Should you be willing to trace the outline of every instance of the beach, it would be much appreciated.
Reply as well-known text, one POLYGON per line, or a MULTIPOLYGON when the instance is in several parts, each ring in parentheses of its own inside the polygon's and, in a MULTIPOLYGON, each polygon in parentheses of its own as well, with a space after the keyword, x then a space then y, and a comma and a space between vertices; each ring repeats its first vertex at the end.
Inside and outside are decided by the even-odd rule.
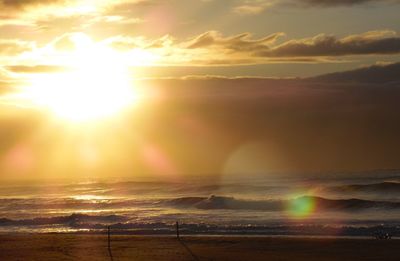
POLYGON ((108 250, 107 235, 71 234, 5 234, 0 236, 0 260, 10 261, 15 260, 129 260, 141 261, 150 260, 155 261, 159 260, 174 261, 206 260, 227 261, 296 260, 318 261, 331 260, 398 260, 400 253, 399 240, 384 240, 349 238, 318 238, 296 237, 256 237, 234 236, 183 236, 180 241, 171 236, 147 236, 111 235, 111 251, 112 259, 108 250))

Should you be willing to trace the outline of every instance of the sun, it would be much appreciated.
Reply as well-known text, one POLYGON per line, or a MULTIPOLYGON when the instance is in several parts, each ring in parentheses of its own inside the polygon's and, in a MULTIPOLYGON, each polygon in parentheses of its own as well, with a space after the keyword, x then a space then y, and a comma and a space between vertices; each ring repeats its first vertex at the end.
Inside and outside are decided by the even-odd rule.
POLYGON ((49 111, 57 117, 74 122, 83 122, 102 119, 113 116, 132 105, 137 101, 138 96, 133 87, 128 68, 119 58, 118 54, 107 49, 101 49, 94 45, 86 38, 77 38, 77 50, 68 56, 70 69, 63 72, 35 75, 30 80, 30 85, 25 89, 23 94, 26 99, 30 100, 33 104, 49 111))
POLYGON ((131 105, 135 103, 137 96, 126 73, 115 68, 110 67, 102 68, 94 67, 82 68, 68 72, 37 76, 33 79, 30 87, 25 94, 36 105, 48 110, 58 117, 66 120, 82 122, 110 117, 131 105))

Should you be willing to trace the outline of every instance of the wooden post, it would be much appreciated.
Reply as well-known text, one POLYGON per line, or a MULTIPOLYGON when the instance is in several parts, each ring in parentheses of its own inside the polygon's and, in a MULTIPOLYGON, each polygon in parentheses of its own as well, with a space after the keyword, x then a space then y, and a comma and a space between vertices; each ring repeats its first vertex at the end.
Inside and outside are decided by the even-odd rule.
POLYGON ((110 232, 111 234, 111 229, 109 225, 108 227, 108 248, 110 252, 111 248, 111 243, 110 240, 111 242, 111 237, 110 232))
POLYGON ((113 258, 113 257, 111 249, 111 228, 112 227, 108 226, 108 250, 110 258, 111 261, 115 260, 113 258))
POLYGON ((176 223, 176 231, 177 239, 180 239, 179 226, 178 220, 176 223))

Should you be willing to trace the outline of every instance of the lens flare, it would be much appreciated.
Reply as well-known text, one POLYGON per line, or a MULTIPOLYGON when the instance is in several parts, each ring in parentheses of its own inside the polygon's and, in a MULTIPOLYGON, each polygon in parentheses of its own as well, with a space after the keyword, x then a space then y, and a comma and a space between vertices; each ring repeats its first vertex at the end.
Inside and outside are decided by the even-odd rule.
POLYGON ((288 211, 290 215, 296 218, 302 218, 310 216, 315 210, 315 201, 313 197, 307 196, 301 196, 303 197, 299 197, 289 200, 288 207, 288 211))
POLYGON ((166 152, 163 151, 161 147, 154 144, 146 144, 143 148, 142 153, 144 160, 152 172, 160 177, 168 178, 170 180, 177 181, 179 180, 179 176, 175 174, 179 171, 178 170, 171 160, 166 152))

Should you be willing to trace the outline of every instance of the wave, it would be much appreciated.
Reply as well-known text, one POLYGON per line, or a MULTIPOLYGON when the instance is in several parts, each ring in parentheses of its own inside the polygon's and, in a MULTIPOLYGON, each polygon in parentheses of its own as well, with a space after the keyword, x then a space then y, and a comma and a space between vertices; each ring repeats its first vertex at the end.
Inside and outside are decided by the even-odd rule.
POLYGON ((275 211, 283 211, 288 208, 288 206, 303 202, 311 202, 316 210, 325 211, 351 211, 375 209, 394 210, 400 210, 400 202, 373 201, 358 199, 328 199, 320 197, 310 196, 305 196, 287 200, 250 200, 236 199, 233 197, 226 197, 213 195, 209 197, 183 197, 164 201, 165 203, 175 207, 184 208, 188 207, 193 208, 209 210, 218 209, 243 210, 275 211))
POLYGON ((109 215, 105 216, 97 215, 73 214, 68 216, 46 217, 42 217, 30 219, 14 220, 15 219, 1 218, 0 221, 0 226, 30 226, 53 225, 66 225, 75 226, 81 224, 88 224, 99 223, 110 224, 118 222, 124 222, 128 220, 128 218, 124 216, 120 215, 109 215))
POLYGON ((78 212, 82 210, 127 211, 136 211, 155 208, 163 209, 164 208, 181 208, 208 210, 238 210, 261 211, 285 211, 288 207, 303 202, 311 202, 317 211, 353 211, 377 209, 388 210, 400 210, 400 201, 371 200, 361 198, 339 199, 334 199, 316 196, 306 196, 290 199, 251 200, 233 197, 212 195, 208 197, 185 197, 138 200, 124 199, 90 200, 60 199, 0 199, 0 213, 16 213, 29 211, 32 212, 47 212, 50 210, 71 210, 71 212, 78 212))
POLYGON ((137 207, 145 206, 153 204, 155 202, 153 200, 121 199, 87 199, 89 200, 82 199, 60 198, 51 199, 47 198, 31 198, 27 199, 9 198, 4 199, 0 199, 0 211, 31 210, 39 210, 68 209, 72 209, 76 210, 83 209, 90 210, 101 209, 105 210, 110 209, 137 207))
POLYGON ((295 201, 300 200, 306 200, 314 203, 316 209, 325 210, 336 210, 334 211, 343 210, 351 211, 354 210, 380 209, 387 210, 396 209, 400 209, 400 202, 375 201, 370 200, 354 199, 327 199, 319 197, 312 197, 307 196, 299 198, 293 200, 295 201))
POLYGON ((398 182, 381 182, 383 183, 378 183, 361 185, 355 184, 351 185, 347 185, 337 186, 326 188, 327 191, 330 191, 340 193, 381 193, 383 194, 388 193, 392 195, 393 194, 400 194, 400 183, 398 182))
MULTIPOLYGON (((375 221, 369 224, 353 224, 333 225, 306 223, 296 224, 297 223, 283 222, 273 225, 253 225, 249 224, 237 225, 223 225, 199 223, 180 223, 181 234, 204 234, 211 235, 215 234, 224 235, 310 235, 357 236, 371 236, 381 232, 387 232, 394 236, 400 236, 400 227, 398 223, 382 225, 382 221, 375 221)), ((71 214, 73 215, 47 218, 38 218, 22 220, 4 219, 0 219, 0 225, 1 231, 5 231, 16 232, 15 227, 27 227, 37 232, 36 228, 43 228, 43 232, 49 232, 48 227, 52 228, 54 232, 58 231, 62 232, 67 228, 72 228, 75 232, 98 233, 103 233, 108 226, 112 229, 113 234, 134 234, 138 235, 153 234, 174 234, 175 230, 175 223, 158 222, 141 223, 130 221, 125 217, 116 215, 102 216, 94 216, 78 214, 71 214)))
POLYGON ((248 210, 281 210, 281 201, 275 201, 259 200, 261 201, 236 199, 232 197, 228 197, 218 196, 213 195, 209 197, 186 197, 178 198, 166 201, 167 204, 178 207, 192 207, 200 209, 209 209, 207 210, 216 209, 233 209, 241 210, 239 209, 248 210))

